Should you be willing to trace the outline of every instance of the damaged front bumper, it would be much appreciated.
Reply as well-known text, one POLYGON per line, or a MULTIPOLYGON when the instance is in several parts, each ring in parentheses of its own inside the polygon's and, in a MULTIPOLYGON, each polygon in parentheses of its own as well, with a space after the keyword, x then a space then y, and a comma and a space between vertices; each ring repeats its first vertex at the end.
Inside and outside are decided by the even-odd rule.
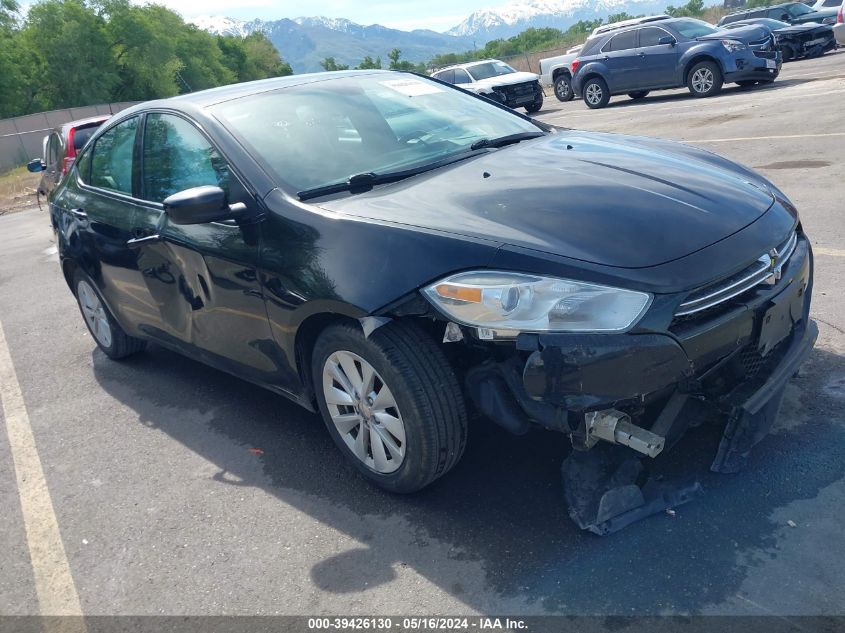
MULTIPOLYGON (((710 469, 720 472, 738 472, 753 446, 768 432, 780 406, 784 387, 811 351, 819 331, 808 315, 812 290, 812 255, 808 241, 802 236, 776 284, 758 287, 724 306, 692 317, 678 318, 670 308, 663 331, 641 331, 622 334, 521 334, 516 343, 517 353, 503 361, 486 363, 467 374, 468 390, 481 412, 514 433, 525 433, 532 423, 571 435, 574 449, 593 452, 597 443, 622 444, 651 457, 670 447, 681 437, 694 417, 691 408, 700 413, 703 406, 725 424, 723 438, 710 469)), ((597 521, 583 516, 579 525, 600 532, 615 529, 609 524, 596 530, 597 521)), ((640 458, 630 448, 615 453, 640 458)), ((590 511, 603 516, 594 502, 590 511)), ((674 502, 661 492, 667 504, 674 502)), ((576 462, 585 460, 573 453, 576 462)))

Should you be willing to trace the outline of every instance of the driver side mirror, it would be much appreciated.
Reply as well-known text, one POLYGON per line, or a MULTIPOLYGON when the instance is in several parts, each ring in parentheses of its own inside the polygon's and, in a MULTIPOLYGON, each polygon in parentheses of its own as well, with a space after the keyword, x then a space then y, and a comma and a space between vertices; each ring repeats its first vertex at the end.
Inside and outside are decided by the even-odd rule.
POLYGON ((673 36, 669 35, 661 36, 658 41, 658 45, 670 45, 674 46, 676 44, 676 40, 673 36))
POLYGON ((27 170, 31 173, 37 173, 42 172, 46 170, 46 166, 41 158, 35 158, 27 163, 27 170))
POLYGON ((242 203, 228 205, 226 193, 219 187, 215 186, 201 186, 181 191, 170 196, 163 201, 164 210, 170 220, 176 224, 183 225, 198 224, 231 220, 239 220, 245 217, 247 213, 247 207, 242 203))

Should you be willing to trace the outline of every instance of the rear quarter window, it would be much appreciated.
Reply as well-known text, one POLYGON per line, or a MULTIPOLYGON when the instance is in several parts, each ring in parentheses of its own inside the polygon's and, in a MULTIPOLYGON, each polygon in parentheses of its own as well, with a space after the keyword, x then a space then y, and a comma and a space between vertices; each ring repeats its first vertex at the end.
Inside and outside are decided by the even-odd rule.
POLYGON ((75 129, 73 140, 74 140, 74 149, 78 152, 87 142, 90 139, 100 126, 99 124, 90 126, 80 127, 75 129))

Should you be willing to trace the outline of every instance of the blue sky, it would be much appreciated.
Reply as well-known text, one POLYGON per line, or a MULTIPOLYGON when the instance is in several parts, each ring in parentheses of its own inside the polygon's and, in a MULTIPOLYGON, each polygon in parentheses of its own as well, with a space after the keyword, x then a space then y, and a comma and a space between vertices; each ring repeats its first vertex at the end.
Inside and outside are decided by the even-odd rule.
POLYGON ((396 0, 392 2, 384 0, 366 1, 314 0, 296 2, 267 0, 157 0, 188 18, 204 15, 223 15, 236 18, 247 19, 257 18, 272 19, 323 15, 328 17, 347 18, 362 24, 380 23, 386 26, 408 30, 416 28, 427 28, 442 31, 456 25, 472 12, 482 7, 506 4, 507 0, 442 0, 410 1, 396 0))

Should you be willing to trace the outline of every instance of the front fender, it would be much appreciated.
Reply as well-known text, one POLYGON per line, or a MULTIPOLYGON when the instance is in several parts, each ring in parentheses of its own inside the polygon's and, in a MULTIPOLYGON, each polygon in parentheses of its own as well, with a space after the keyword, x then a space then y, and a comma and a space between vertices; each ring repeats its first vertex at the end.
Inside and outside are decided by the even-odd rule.
POLYGON ((687 71, 692 64, 701 58, 706 58, 717 63, 721 72, 724 73, 726 68, 725 59, 728 54, 720 42, 699 42, 688 49, 679 57, 677 83, 683 86, 686 82, 687 71))

